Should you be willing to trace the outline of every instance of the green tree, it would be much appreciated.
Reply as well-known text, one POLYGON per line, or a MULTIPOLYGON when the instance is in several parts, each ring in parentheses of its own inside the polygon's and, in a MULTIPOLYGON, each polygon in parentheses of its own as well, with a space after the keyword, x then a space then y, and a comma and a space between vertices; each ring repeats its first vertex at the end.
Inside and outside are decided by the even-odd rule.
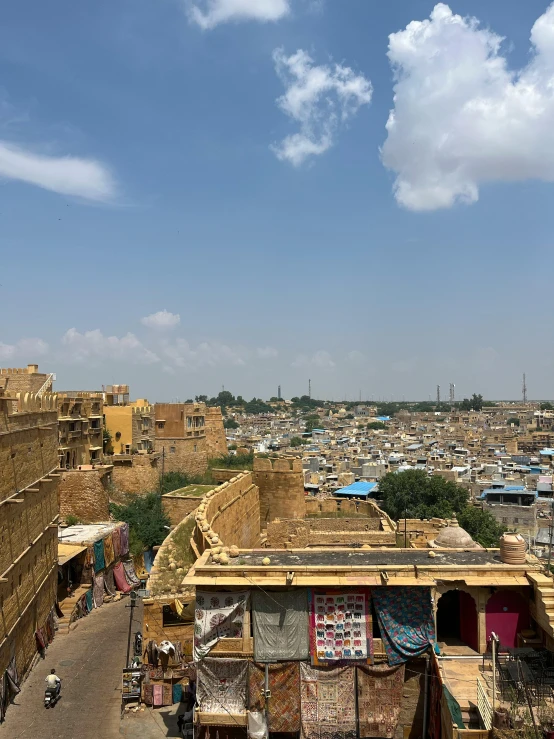
POLYGON ((520 426, 520 422, 519 418, 515 417, 514 417, 507 419, 507 425, 513 425, 518 427, 520 426))
POLYGON ((223 425, 225 429, 235 429, 239 428, 239 424, 232 418, 229 418, 225 420, 223 425))
POLYGON ((545 402, 540 404, 540 410, 552 410, 554 409, 553 405, 549 402, 545 402))
POLYGON ((195 396, 195 401, 199 403, 204 402, 202 403, 206 403, 208 400, 208 396, 206 395, 199 395, 195 396))
POLYGON ((290 442, 290 446, 293 447, 298 447, 303 445, 307 443, 306 440, 305 440, 300 437, 296 436, 291 438, 290 442))
POLYGON ((306 416, 304 420, 306 421, 305 430, 307 433, 311 433, 314 428, 321 428, 321 420, 319 416, 315 414, 311 414, 306 416))
POLYGON ((471 406, 474 411, 481 411, 483 407, 483 397, 481 394, 477 395, 478 394, 473 393, 471 400, 471 406))
POLYGON ((381 430, 386 429, 386 424, 382 422, 376 421, 367 424, 367 429, 370 430, 381 430))
POLYGON ((252 470, 253 466, 254 453, 251 451, 244 454, 231 454, 225 455, 215 458, 209 460, 208 465, 210 469, 225 468, 244 470, 252 470))
POLYGON ((460 402, 459 406, 462 411, 470 411, 472 408, 471 400, 467 399, 469 398, 465 398, 460 402))
POLYGON ((466 506, 457 516, 460 526, 466 530, 472 537, 477 542, 485 547, 498 547, 500 538, 506 530, 503 526, 499 524, 489 511, 485 511, 480 508, 472 506, 466 506))
POLYGON ((397 520, 405 515, 409 518, 426 518, 435 517, 447 518, 463 510, 467 504, 468 496, 467 490, 453 482, 449 481, 438 475, 430 476, 423 470, 408 470, 403 472, 389 473, 379 481, 379 497, 383 501, 382 507, 393 519, 397 520))
POLYGON ((110 512, 115 520, 128 522, 130 530, 130 541, 133 545, 133 555, 146 548, 150 548, 161 544, 167 536, 170 522, 163 509, 160 495, 153 492, 144 496, 128 495, 126 505, 110 504, 110 512))
POLYGON ((108 454, 113 454, 113 450, 112 437, 110 432, 105 426, 103 429, 103 453, 108 454))

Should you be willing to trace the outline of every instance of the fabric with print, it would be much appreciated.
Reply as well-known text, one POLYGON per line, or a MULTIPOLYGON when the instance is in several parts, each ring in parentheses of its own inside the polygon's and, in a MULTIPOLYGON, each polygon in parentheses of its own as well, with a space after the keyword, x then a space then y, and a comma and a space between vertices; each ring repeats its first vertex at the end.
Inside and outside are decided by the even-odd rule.
MULTIPOLYGON (((269 731, 274 732, 296 733, 300 730, 301 722, 300 691, 300 666, 298 662, 285 662, 268 665, 269 688, 271 695, 269 702, 269 731)), ((248 705, 249 711, 266 712, 266 701, 264 696, 265 684, 265 665, 252 662, 249 666, 249 690, 248 705)))
POLYGON ((86 603, 87 613, 90 613, 93 609, 93 592, 92 588, 85 593, 86 603))
POLYGON ((155 684, 151 687, 153 688, 153 706, 157 707, 161 707, 163 704, 163 684, 155 684))
POLYGON ((306 660, 309 656, 308 599, 308 591, 304 587, 292 591, 268 593, 264 591, 257 590, 252 593, 252 614, 254 641, 254 656, 257 661, 274 661, 306 660))
POLYGON ((169 706, 173 704, 172 689, 172 683, 163 683, 163 706, 169 706))
POLYGON ((143 695, 143 700, 148 706, 153 704, 153 683, 143 683, 142 687, 143 695))
POLYGON ((122 557, 128 554, 129 548, 129 527, 128 523, 124 523, 119 529, 120 539, 120 556, 122 557))
POLYGON ((358 666, 357 673, 359 733, 360 738, 368 737, 383 739, 390 739, 394 737, 401 711, 404 684, 405 666, 403 665, 392 667, 387 665, 371 666, 358 666))
POLYGON ((355 667, 312 667, 305 663, 300 663, 301 677, 301 735, 303 739, 356 739, 355 667))
POLYGON ((248 671, 248 661, 243 659, 213 658, 208 657, 198 664, 197 699, 200 711, 210 713, 218 713, 245 714, 248 671))
POLYGON ((105 568, 104 551, 104 543, 102 539, 94 543, 94 571, 97 572, 105 568))
POLYGON ((101 607, 103 605, 104 587, 104 578, 103 574, 99 573, 94 576, 93 593, 94 606, 97 608, 101 607))
POLYGON ((104 557, 105 567, 109 567, 115 560, 113 544, 113 537, 111 532, 103 539, 104 549, 104 557))
POLYGON ((380 587, 371 589, 384 647, 390 665, 400 664, 425 652, 435 639, 434 621, 430 589, 425 587, 380 587))
POLYGON ((218 642, 222 638, 241 638, 243 633, 242 628, 244 615, 249 605, 249 591, 227 592, 213 592, 196 590, 195 622, 194 631, 194 661, 202 660, 218 642))
POLYGON ((123 566, 126 579, 129 584, 133 587, 139 586, 140 582, 136 575, 134 565, 134 563, 131 560, 123 562, 123 566))
POLYGON ((105 571, 104 576, 104 585, 107 595, 114 596, 116 592, 113 570, 114 569, 110 568, 105 571))
POLYGON ((359 588, 353 591, 322 590, 316 589, 310 591, 309 603, 310 617, 310 645, 311 661, 314 666, 346 661, 372 662, 373 654, 370 591, 366 588, 359 588))
POLYGON ((123 568, 123 564, 119 562, 114 566, 113 571, 114 577, 117 589, 124 593, 129 593, 132 589, 125 577, 125 572, 123 568))
POLYGON ((121 550, 120 543, 120 528, 118 527, 113 530, 112 535, 112 542, 114 554, 115 559, 119 559, 121 550))

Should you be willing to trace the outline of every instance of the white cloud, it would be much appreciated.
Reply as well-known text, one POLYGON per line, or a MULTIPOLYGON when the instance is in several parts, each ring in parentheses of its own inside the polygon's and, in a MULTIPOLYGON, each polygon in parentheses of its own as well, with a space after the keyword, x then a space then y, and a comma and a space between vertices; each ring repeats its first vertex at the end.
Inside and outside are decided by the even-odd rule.
POLYGON ((365 355, 361 351, 357 350, 352 350, 346 354, 348 361, 353 363, 358 364, 362 363, 365 359, 365 355))
POLYGON ((311 356, 304 354, 298 355, 291 365, 292 367, 299 368, 307 368, 312 367, 322 369, 331 369, 335 367, 335 363, 329 353, 324 350, 318 350, 311 356))
POLYGON ((276 71, 286 89, 284 95, 277 99, 277 103, 281 110, 300 125, 300 132, 288 136, 278 144, 271 147, 279 160, 287 160, 295 166, 301 165, 308 157, 322 154, 332 146, 338 131, 359 109, 362 105, 370 103, 372 95, 372 84, 363 75, 357 74, 350 68, 339 64, 327 65, 315 65, 309 54, 301 49, 287 58, 283 49, 275 49, 273 56, 276 71))
POLYGON ((131 332, 120 338, 116 336, 106 336, 98 329, 81 333, 74 328, 70 328, 64 335, 61 340, 62 345, 67 348, 68 358, 77 361, 83 361, 88 359, 97 358, 108 360, 120 360, 138 364, 150 364, 160 361, 158 356, 141 343, 139 339, 131 332))
POLYGON ((396 172, 395 195, 398 202, 406 208, 423 211, 450 207, 458 202, 472 203, 478 199, 481 183, 500 181, 510 182, 534 179, 554 182, 554 4, 550 5, 531 30, 531 59, 521 70, 512 71, 501 51, 502 38, 479 26, 478 20, 453 14, 447 5, 438 3, 427 20, 410 22, 405 30, 390 35, 388 55, 395 74, 394 105, 387 123, 388 136, 382 150, 384 165, 396 172))
POLYGON ((222 23, 254 20, 252 21, 267 22, 276 21, 287 15, 290 11, 289 0, 204 0, 190 5, 189 18, 204 30, 209 30, 222 23))
POLYGON ((94 160, 68 156, 53 157, 35 153, 24 149, 9 142, 0 140, 0 178, 22 181, 58 193, 101 202, 112 200, 116 193, 116 186, 111 174, 106 166, 94 160))
POLYGON ((27 359, 29 363, 39 356, 43 356, 48 352, 49 348, 48 344, 40 338, 28 338, 26 339, 21 339, 12 345, 0 342, 0 359, 9 359, 13 357, 23 357, 27 359))
POLYGON ((257 348, 256 353, 259 358, 263 359, 267 359, 274 358, 278 356, 278 352, 276 348, 269 346, 257 348))
POLYGON ((245 362, 242 351, 218 342, 203 342, 193 348, 186 339, 179 338, 174 343, 164 342, 163 350, 166 357, 172 361, 175 366, 190 370, 196 370, 203 367, 214 367, 219 365, 244 366, 245 362))
POLYGON ((171 329, 177 326, 180 322, 180 315, 171 313, 164 309, 164 310, 151 314, 145 317, 141 318, 141 323, 147 327, 159 330, 171 329))

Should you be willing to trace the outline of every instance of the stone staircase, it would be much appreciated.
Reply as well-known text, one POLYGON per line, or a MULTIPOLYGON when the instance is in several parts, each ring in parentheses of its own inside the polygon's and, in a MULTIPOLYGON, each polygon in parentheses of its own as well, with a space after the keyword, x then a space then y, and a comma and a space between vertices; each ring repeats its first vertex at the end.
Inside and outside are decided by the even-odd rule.
POLYGON ((57 634, 61 635, 69 633, 69 631, 75 628, 79 620, 71 621, 72 614, 77 603, 84 594, 90 589, 90 585, 88 586, 79 586, 72 594, 72 595, 66 598, 60 603, 60 607, 64 615, 58 621, 58 629, 57 634))
POLYGON ((531 605, 531 614, 534 619, 547 635, 554 638, 554 579, 541 573, 528 572, 527 577, 531 582, 534 588, 535 600, 531 605))

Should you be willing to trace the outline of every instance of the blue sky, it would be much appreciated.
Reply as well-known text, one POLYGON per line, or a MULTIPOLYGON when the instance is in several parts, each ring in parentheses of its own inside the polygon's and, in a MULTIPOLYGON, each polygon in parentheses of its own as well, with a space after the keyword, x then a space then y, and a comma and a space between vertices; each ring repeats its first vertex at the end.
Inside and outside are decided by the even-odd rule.
POLYGON ((129 382, 133 395, 160 401, 218 392, 223 385, 238 395, 270 397, 281 383, 285 397, 305 393, 310 377, 314 395, 338 398, 425 398, 455 381, 459 396, 478 391, 489 397, 520 397, 521 374, 526 371, 530 397, 550 398, 554 353, 549 332, 554 180, 554 95, 554 11, 544 2, 452 2, 449 6, 420 1, 316 0, 98 0, 94 3, 57 2, 56 7, 34 0, 4 6, 0 27, 0 366, 35 363, 58 374, 58 388, 98 388, 102 383, 129 382))

